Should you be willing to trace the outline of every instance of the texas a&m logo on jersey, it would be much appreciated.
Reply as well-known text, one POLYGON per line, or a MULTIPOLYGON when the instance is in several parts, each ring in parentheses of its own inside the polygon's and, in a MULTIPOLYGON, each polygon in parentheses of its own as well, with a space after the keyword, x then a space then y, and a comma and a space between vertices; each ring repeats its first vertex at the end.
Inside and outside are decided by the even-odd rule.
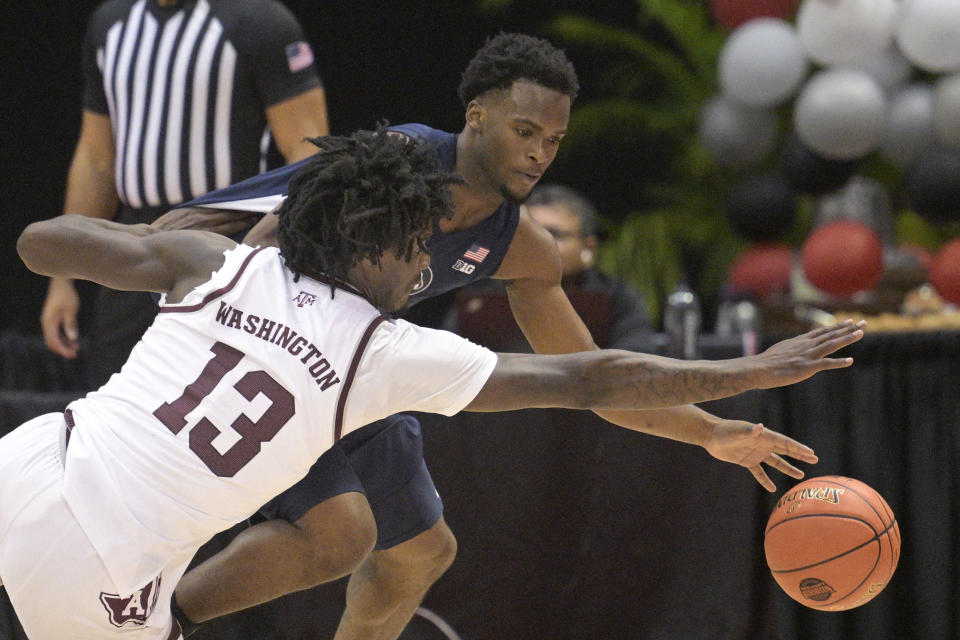
POLYGON ((100 600, 108 614, 110 622, 113 626, 122 627, 126 625, 138 626, 144 626, 147 619, 153 611, 157 602, 161 580, 161 576, 157 576, 154 580, 130 596, 124 597, 114 594, 100 593, 100 600))
POLYGON ((298 307, 304 307, 305 305, 312 306, 316 300, 316 295, 311 293, 306 292, 302 290, 291 300, 296 303, 298 307))

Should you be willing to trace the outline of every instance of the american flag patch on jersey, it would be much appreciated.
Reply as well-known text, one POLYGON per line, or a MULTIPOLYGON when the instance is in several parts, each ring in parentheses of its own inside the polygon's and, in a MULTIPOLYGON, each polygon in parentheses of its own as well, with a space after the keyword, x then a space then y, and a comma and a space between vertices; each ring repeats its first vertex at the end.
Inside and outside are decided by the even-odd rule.
POLYGON ((464 257, 470 260, 478 263, 482 262, 490 252, 490 250, 475 243, 474 242, 464 254, 464 257))
POLYGON ((307 42, 301 41, 286 45, 285 51, 288 62, 288 66, 291 72, 295 73, 311 66, 314 61, 314 56, 310 46, 307 42))

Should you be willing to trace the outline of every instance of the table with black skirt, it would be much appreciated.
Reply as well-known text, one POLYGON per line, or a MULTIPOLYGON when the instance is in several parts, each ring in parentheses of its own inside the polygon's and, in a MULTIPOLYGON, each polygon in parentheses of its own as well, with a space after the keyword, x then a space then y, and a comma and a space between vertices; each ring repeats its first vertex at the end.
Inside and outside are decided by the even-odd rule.
MULTIPOLYGON (((751 392, 703 406, 720 416, 761 422, 814 447, 821 461, 805 467, 808 477, 837 474, 858 478, 882 493, 898 518, 903 540, 901 563, 889 586, 869 604, 845 613, 825 613, 806 609, 783 596, 765 568, 762 547, 763 528, 775 498, 795 482, 772 471, 779 493, 767 495, 744 469, 715 461, 703 449, 616 428, 590 413, 566 410, 526 410, 498 414, 422 415, 427 460, 445 504, 445 517, 459 540, 457 561, 429 593, 423 605, 442 618, 464 640, 680 640, 847 640, 960 639, 960 510, 956 502, 960 480, 960 332, 871 334, 845 352, 857 360, 851 369, 827 372, 790 388, 751 392)), ((343 602, 345 579, 207 624, 191 640, 215 639, 276 640, 332 637, 343 602)), ((26 391, 0 391, 0 431, 43 411, 58 409, 70 390, 26 391)), ((8 602, 0 589, 0 639, 23 638, 8 602)), ((407 640, 441 640, 448 636, 419 619, 401 636, 407 640)), ((736 356, 736 345, 708 341, 707 357, 736 356)), ((199 553, 201 558, 221 548, 229 537, 221 534, 199 553)), ((0 354, 0 366, 19 355, 0 354)))

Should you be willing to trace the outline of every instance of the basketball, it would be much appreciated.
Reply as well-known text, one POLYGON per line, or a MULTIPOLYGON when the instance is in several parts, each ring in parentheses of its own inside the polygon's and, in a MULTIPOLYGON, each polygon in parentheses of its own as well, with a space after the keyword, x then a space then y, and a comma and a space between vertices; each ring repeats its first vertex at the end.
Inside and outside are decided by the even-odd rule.
POLYGON ((767 564, 775 580, 791 598, 810 608, 826 611, 842 611, 861 606, 873 598, 887 586, 897 566, 901 543, 900 533, 893 511, 877 492, 861 481, 841 476, 823 476, 803 481, 785 493, 779 500, 766 525, 764 548, 767 564))

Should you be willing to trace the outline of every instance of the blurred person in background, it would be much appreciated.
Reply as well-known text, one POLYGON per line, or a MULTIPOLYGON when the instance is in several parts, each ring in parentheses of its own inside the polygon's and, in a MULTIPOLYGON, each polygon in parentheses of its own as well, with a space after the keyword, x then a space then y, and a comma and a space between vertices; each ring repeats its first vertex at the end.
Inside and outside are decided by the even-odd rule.
POLYGON ((602 348, 614 348, 640 351, 649 350, 653 328, 646 306, 639 293, 623 280, 604 274, 594 268, 599 244, 597 236, 597 213, 595 207, 583 194, 572 188, 556 183, 536 187, 526 202, 527 212, 556 239, 562 263, 562 285, 570 297, 576 298, 576 291, 592 291, 605 294, 607 298, 608 335, 605 343, 597 344, 602 348))

